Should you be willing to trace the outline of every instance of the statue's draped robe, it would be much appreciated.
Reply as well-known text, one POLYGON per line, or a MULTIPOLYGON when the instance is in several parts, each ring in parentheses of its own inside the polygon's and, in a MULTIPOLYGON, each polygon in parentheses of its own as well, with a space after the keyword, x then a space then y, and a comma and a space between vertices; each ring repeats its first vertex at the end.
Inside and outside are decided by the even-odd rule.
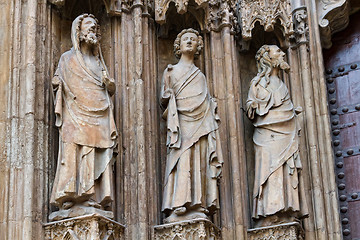
POLYGON ((300 202, 299 181, 298 174, 302 168, 300 160, 299 149, 299 128, 296 117, 296 114, 286 86, 281 80, 277 89, 273 91, 258 84, 256 77, 251 83, 247 101, 247 112, 250 119, 253 119, 254 131, 253 140, 255 147, 255 177, 253 197, 253 218, 265 217, 280 212, 292 211, 298 217, 302 216, 300 202))
POLYGON ((183 206, 187 207, 188 209, 202 207, 206 209, 211 213, 218 208, 218 199, 217 180, 221 172, 222 162, 222 158, 219 140, 218 127, 219 118, 216 112, 216 101, 209 96, 205 75, 194 65, 182 76, 173 76, 172 72, 173 66, 169 65, 163 74, 162 101, 165 105, 166 109, 163 116, 167 119, 167 143, 168 151, 165 174, 162 211, 167 212, 183 206))
POLYGON ((82 57, 78 57, 82 54, 73 49, 63 54, 60 59, 59 64, 52 82, 55 93, 55 103, 56 125, 59 129, 59 146, 57 170, 51 197, 51 202, 59 206, 65 201, 74 200, 80 197, 86 200, 90 197, 98 203, 111 201, 113 199, 112 192, 111 168, 113 156, 113 151, 116 144, 116 140, 117 134, 113 114, 113 109, 109 94, 105 88, 101 81, 101 73, 95 73, 86 67, 82 57))

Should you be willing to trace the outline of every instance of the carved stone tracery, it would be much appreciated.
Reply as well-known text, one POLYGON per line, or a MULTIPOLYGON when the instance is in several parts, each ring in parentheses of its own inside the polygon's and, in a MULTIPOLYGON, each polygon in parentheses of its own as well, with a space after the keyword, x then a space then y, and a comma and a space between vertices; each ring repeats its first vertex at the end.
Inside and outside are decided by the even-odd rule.
POLYGON ((258 228, 249 230, 248 233, 249 240, 302 240, 304 239, 304 235, 303 230, 299 223, 294 222, 292 223, 284 224, 268 227, 258 228))
POLYGON ((158 225, 154 227, 155 233, 155 240, 181 239, 192 240, 220 240, 221 238, 220 230, 212 223, 208 220, 204 219, 194 219, 196 220, 185 221, 169 224, 158 225))
POLYGON ((282 27, 283 35, 287 37, 291 36, 293 33, 293 26, 291 10, 291 5, 289 0, 270 0, 266 1, 262 0, 245 0, 240 2, 240 7, 239 9, 241 21, 241 26, 242 36, 244 40, 248 40, 252 38, 252 30, 255 26, 256 22, 260 23, 260 25, 264 26, 264 30, 268 32, 273 31, 276 23, 279 20, 282 27))
POLYGON ((75 239, 79 239, 106 240, 111 239, 118 240, 123 239, 124 230, 124 226, 114 221, 99 215, 89 215, 85 216, 63 220, 49 223, 45 225, 45 239, 50 240, 75 239))

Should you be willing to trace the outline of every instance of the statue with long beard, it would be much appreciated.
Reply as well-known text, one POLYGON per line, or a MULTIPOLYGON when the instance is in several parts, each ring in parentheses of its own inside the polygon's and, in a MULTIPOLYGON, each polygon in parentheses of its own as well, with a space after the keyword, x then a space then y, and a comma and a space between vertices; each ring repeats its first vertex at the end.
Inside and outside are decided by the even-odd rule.
POLYGON ((291 100, 287 87, 279 77, 280 70, 288 71, 290 68, 284 59, 285 53, 274 45, 264 45, 258 51, 256 56, 258 71, 257 76, 252 79, 246 104, 247 115, 253 122, 255 128, 253 138, 255 149, 255 177, 253 197, 253 217, 256 222, 258 227, 296 221, 307 215, 307 211, 305 201, 301 201, 300 196, 299 174, 302 168, 299 151, 299 137, 300 129, 297 118, 297 114, 301 113, 301 108, 295 109, 291 100))
POLYGON ((116 146, 117 132, 113 115, 113 105, 110 97, 115 91, 114 81, 108 77, 108 72, 104 62, 99 44, 100 34, 97 19, 92 15, 84 14, 77 17, 72 23, 71 36, 73 48, 62 55, 59 62, 58 67, 52 80, 53 89, 55 93, 54 99, 55 103, 56 125, 59 129, 59 148, 57 169, 51 197, 51 203, 59 208, 59 211, 54 212, 49 216, 49 220, 57 220, 96 212, 112 218, 111 204, 113 200, 112 168, 114 160, 113 153, 116 146))

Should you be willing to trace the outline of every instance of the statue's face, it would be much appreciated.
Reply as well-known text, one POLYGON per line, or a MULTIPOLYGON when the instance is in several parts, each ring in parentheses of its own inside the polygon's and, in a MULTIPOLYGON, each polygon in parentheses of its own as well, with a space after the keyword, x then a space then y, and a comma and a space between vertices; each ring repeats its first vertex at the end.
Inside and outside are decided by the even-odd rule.
POLYGON ((273 67, 278 67, 281 69, 286 71, 290 69, 290 68, 289 64, 285 61, 285 53, 278 47, 276 46, 272 46, 270 47, 269 56, 271 59, 273 67))
POLYGON ((98 39, 96 34, 97 32, 97 23, 95 19, 91 17, 85 17, 81 23, 81 29, 80 40, 90 44, 96 44, 98 43, 98 39))
POLYGON ((285 54, 279 47, 275 46, 271 46, 270 49, 269 53, 269 57, 274 60, 276 60, 280 62, 285 61, 284 58, 285 54))
POLYGON ((186 33, 181 36, 180 45, 180 50, 181 54, 188 53, 195 54, 197 50, 198 42, 198 38, 196 34, 194 33, 189 32, 187 33, 186 33))

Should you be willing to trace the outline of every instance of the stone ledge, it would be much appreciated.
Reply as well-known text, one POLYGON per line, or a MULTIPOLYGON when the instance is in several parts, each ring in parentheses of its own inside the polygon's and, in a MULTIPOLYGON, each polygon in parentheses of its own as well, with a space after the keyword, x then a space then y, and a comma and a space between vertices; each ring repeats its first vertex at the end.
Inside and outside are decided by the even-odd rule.
POLYGON ((189 220, 159 225, 154 226, 154 230, 155 240, 181 239, 192 240, 221 240, 221 230, 210 221, 206 219, 195 219, 193 220, 189 220))
POLYGON ((304 238, 304 233, 300 223, 296 222, 292 222, 290 223, 280 224, 267 227, 256 228, 248 230, 248 239, 251 240, 303 240, 304 238))
POLYGON ((115 221, 105 217, 98 214, 92 214, 83 216, 66 219, 58 221, 51 222, 44 224, 45 232, 45 240, 60 240, 64 239, 85 240, 105 240, 109 239, 114 240, 124 240, 124 232, 125 226, 115 221))

